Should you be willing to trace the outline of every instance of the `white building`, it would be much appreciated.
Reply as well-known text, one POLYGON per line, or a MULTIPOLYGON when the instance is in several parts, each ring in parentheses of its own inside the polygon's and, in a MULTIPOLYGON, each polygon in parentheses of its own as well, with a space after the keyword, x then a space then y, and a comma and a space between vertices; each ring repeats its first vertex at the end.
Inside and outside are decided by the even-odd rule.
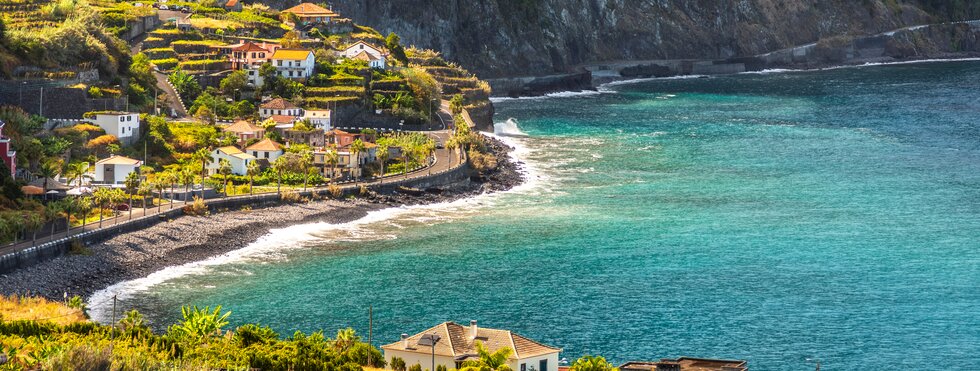
POLYGON ((506 363, 513 371, 557 371, 561 349, 542 344, 505 330, 479 328, 474 320, 468 327, 452 322, 445 322, 412 336, 403 333, 401 341, 381 346, 389 368, 393 357, 398 357, 405 361, 406 368, 418 364, 424 369, 432 369, 433 355, 436 367, 442 365, 449 369, 457 369, 466 361, 479 359, 475 343, 480 342, 492 352, 505 347, 514 351, 506 363), (419 343, 423 335, 436 334, 439 338, 434 347, 419 343))
POLYGON ((316 129, 322 130, 326 131, 332 129, 331 122, 331 110, 305 110, 302 119, 308 120, 316 129))
POLYGON ((265 119, 274 116, 283 116, 298 117, 302 115, 302 110, 298 107, 290 102, 282 98, 271 99, 269 102, 260 104, 259 111, 260 118, 265 119))
POLYGON ((108 134, 112 135, 118 138, 123 145, 132 145, 139 138, 140 125, 138 113, 118 112, 110 112, 106 113, 101 113, 97 114, 94 123, 101 128, 108 134))
POLYGON ((280 76, 291 79, 305 79, 310 77, 313 73, 315 62, 315 56, 311 50, 303 49, 279 49, 271 56, 270 61, 277 70, 280 76))
POLYGON ((95 164, 94 169, 93 180, 95 183, 108 184, 123 184, 130 173, 137 172, 142 163, 141 161, 117 155, 100 160, 95 164))
POLYGON ((342 55, 348 59, 359 59, 367 61, 370 67, 383 69, 386 68, 386 60, 387 54, 377 47, 371 45, 363 41, 358 41, 344 49, 342 55))
POLYGON ((246 154, 249 154, 257 159, 262 159, 267 160, 271 163, 284 154, 283 146, 280 144, 268 138, 266 138, 250 146, 245 149, 246 154))
POLYGON ((226 160, 230 163, 233 175, 246 175, 248 164, 257 159, 253 156, 248 154, 233 146, 219 147, 211 152, 212 162, 207 166, 208 174, 212 175, 217 173, 222 159, 226 160))

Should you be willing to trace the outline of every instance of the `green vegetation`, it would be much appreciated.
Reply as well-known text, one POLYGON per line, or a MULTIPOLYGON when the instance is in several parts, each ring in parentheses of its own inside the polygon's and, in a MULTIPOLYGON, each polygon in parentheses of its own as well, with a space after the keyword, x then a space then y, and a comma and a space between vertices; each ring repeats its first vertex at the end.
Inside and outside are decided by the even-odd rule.
POLYGON ((285 339, 269 327, 247 324, 231 329, 227 329, 230 312, 210 308, 182 307, 182 320, 161 334, 154 333, 136 310, 126 311, 117 322, 110 325, 102 325, 84 320, 84 303, 74 298, 74 308, 63 303, 31 298, 0 298, 3 319, 0 323, 0 341, 10 360, 2 368, 9 370, 60 369, 91 370, 189 370, 212 369, 311 370, 359 371, 368 364, 383 367, 384 361, 380 351, 364 342, 350 329, 341 329, 332 340, 319 331, 308 334, 296 332, 285 339), (38 313, 29 316, 27 306, 37 307, 38 313))

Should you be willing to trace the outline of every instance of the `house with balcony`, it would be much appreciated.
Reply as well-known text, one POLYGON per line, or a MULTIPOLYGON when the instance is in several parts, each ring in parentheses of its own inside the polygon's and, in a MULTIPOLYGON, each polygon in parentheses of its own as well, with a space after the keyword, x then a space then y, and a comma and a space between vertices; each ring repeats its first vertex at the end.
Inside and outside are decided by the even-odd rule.
POLYGON ((307 120, 315 128, 322 131, 326 131, 331 129, 331 118, 332 112, 328 109, 306 109, 303 114, 302 119, 307 120))
POLYGON ((561 349, 543 344, 507 330, 484 328, 478 326, 476 321, 471 321, 469 326, 448 322, 442 323, 411 336, 402 333, 400 340, 380 347, 389 366, 394 357, 400 357, 408 368, 416 364, 426 369, 431 369, 433 361, 437 367, 441 365, 448 369, 460 369, 465 361, 480 359, 476 344, 481 343, 492 353, 507 347, 513 351, 506 363, 513 371, 557 371, 561 349))
POLYGON ((276 98, 259 105, 259 114, 260 118, 265 119, 275 116, 286 116, 295 118, 302 115, 302 110, 291 102, 282 98, 276 98))
POLYGON ((313 51, 306 49, 279 49, 271 56, 270 61, 276 69, 279 76, 290 79, 299 80, 304 80, 308 78, 313 74, 315 63, 315 57, 313 51))
POLYGON ((260 160, 265 160, 271 163, 284 154, 284 149, 283 145, 268 138, 266 138, 245 148, 245 152, 260 160))
POLYGON ((280 49, 282 45, 264 42, 259 43, 251 41, 244 41, 236 44, 216 46, 213 47, 218 53, 226 55, 230 63, 232 69, 253 69, 257 71, 261 65, 268 62, 276 50, 280 49))
POLYGON ((302 3, 298 5, 282 11, 281 13, 290 13, 295 15, 296 22, 287 19, 286 24, 298 29, 309 25, 324 24, 328 24, 334 18, 339 17, 339 14, 315 4, 311 3, 302 3))
POLYGON ((105 113, 97 113, 93 123, 103 129, 106 133, 114 136, 124 145, 132 145, 138 139, 140 130, 140 122, 138 113, 124 112, 103 112, 105 113))

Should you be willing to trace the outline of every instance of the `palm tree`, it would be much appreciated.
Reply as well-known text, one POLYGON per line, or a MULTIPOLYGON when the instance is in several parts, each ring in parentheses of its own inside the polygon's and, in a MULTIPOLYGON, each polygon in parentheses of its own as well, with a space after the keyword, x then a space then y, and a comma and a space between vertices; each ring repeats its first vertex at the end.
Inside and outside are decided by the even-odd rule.
POLYGON ((492 353, 489 350, 481 341, 477 341, 475 345, 479 356, 479 360, 465 361, 459 371, 477 371, 486 369, 500 371, 507 371, 511 370, 507 363, 507 361, 513 353, 512 349, 508 347, 503 347, 492 353))
POLYGON ((92 208, 92 204, 93 198, 89 196, 78 197, 79 202, 77 210, 81 212, 81 216, 83 221, 82 226, 83 232, 87 222, 87 217, 90 212, 92 208))
POLYGON ((170 184, 170 209, 173 209, 174 205, 174 193, 176 184, 179 180, 178 174, 176 169, 172 168, 166 170, 160 174, 159 180, 163 185, 170 184))
POLYGON ((335 170, 337 165, 339 161, 339 157, 337 151, 332 148, 328 148, 324 154, 324 158, 325 162, 331 165, 330 178, 330 183, 335 177, 335 170))
POLYGON ((449 166, 452 167, 453 163, 453 159, 456 149, 460 147, 460 143, 457 137, 453 136, 446 143, 446 147, 451 152, 449 157, 450 161, 449 166))
POLYGON ((365 144, 359 139, 357 139, 350 145, 351 161, 358 170, 357 174, 358 174, 355 178, 355 186, 360 174, 360 163, 359 154, 365 150, 365 144))
POLYGON ((304 175, 304 182, 303 191, 305 192, 307 188, 309 177, 309 167, 312 162, 312 152, 305 152, 299 157, 298 166, 304 175))
POLYGON ((436 149, 434 142, 429 141, 422 146, 422 150, 426 153, 426 157, 428 164, 427 163, 428 169, 428 174, 431 175, 432 168, 434 163, 434 153, 436 149))
POLYGON ((255 193, 253 191, 254 177, 260 174, 261 170, 259 165, 257 161, 250 161, 246 167, 246 174, 249 178, 249 189, 250 195, 255 193))
POLYGON ((383 178, 386 174, 385 170, 385 166, 389 156, 389 152, 388 145, 384 144, 380 144, 378 148, 378 157, 380 161, 381 165, 381 173, 379 179, 383 184, 383 178))
POLYGON ((36 245, 36 241, 37 231, 39 229, 44 225, 45 221, 43 214, 35 212, 28 212, 24 218, 24 226, 32 231, 32 246, 36 245))
MULTIPOLYGON (((156 179, 152 184, 154 189, 157 191, 158 197, 157 196, 158 213, 162 212, 162 197, 163 193, 162 193, 166 186, 165 179, 156 179)), ((158 178, 163 178, 162 176, 158 178)))
POLYGON ((86 176, 87 171, 89 168, 89 164, 86 162, 77 162, 68 164, 64 172, 67 179, 69 185, 76 179, 78 179, 78 187, 82 187, 82 178, 86 176))
POLYGON ((196 176, 195 172, 190 168, 184 168, 178 173, 180 182, 185 188, 184 199, 182 200, 186 203, 190 194, 190 188, 194 183, 196 176))
POLYGON ((356 331, 349 327, 345 329, 338 330, 337 335, 333 342, 333 346, 337 352, 341 354, 345 352, 353 346, 360 341, 360 337, 356 335, 356 331))
POLYGON ((41 164, 41 165, 38 169, 37 176, 41 177, 44 179, 42 188, 45 192, 48 191, 48 185, 49 179, 56 177, 62 165, 57 161, 53 160, 49 160, 41 164))
POLYGON ((142 181, 140 174, 134 171, 128 174, 124 182, 126 192, 129 196, 129 219, 132 220, 133 204, 133 196, 138 190, 142 181))
POLYGON ((228 195, 227 187, 228 183, 228 178, 232 172, 232 167, 230 163, 227 159, 220 159, 218 168, 217 173, 223 175, 223 192, 226 198, 228 195))
POLYGON ((147 215, 146 214, 147 206, 147 196, 151 196, 152 194, 153 185, 149 182, 143 181, 137 189, 137 193, 141 198, 141 205, 143 209, 143 216, 147 215))
POLYGON ((202 201, 204 198, 204 181, 207 176, 207 166, 214 162, 210 152, 207 148, 201 148, 193 154, 192 159, 197 162, 201 162, 201 174, 202 196, 202 201))
POLYGON ((273 161, 272 165, 272 169, 277 173, 277 192, 281 197, 281 192, 282 176, 284 171, 286 171, 289 166, 289 154, 284 154, 273 161))
POLYGON ((104 215, 104 209, 105 203, 109 202, 110 194, 109 196, 110 188, 97 188, 93 193, 93 198, 98 206, 99 214, 99 227, 101 228, 103 223, 104 215))
POLYGON ((54 221, 58 219, 61 215, 64 210, 64 202, 60 201, 55 202, 50 202, 46 205, 43 213, 45 222, 51 222, 50 235, 53 236, 55 232, 55 225, 54 221))

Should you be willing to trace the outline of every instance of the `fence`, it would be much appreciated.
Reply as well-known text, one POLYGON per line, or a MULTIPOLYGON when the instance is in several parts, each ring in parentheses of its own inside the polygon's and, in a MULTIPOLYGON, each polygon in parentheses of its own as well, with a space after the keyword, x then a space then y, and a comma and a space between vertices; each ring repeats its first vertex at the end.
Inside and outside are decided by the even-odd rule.
MULTIPOLYGON (((167 207, 158 207, 156 211, 144 209, 142 216, 134 217, 126 214, 107 219, 100 223, 104 227, 97 227, 91 224, 85 227, 70 228, 63 236, 44 238, 45 242, 31 246, 26 246, 27 242, 0 247, 0 274, 36 264, 65 254, 74 242, 87 245, 103 241, 119 234, 136 231, 153 225, 161 221, 182 215, 186 202, 175 203, 167 207)), ((469 167, 464 157, 459 163, 444 170, 428 174, 421 174, 437 164, 437 160, 432 162, 429 167, 419 167, 405 174, 372 179, 372 181, 358 183, 354 181, 340 182, 341 190, 344 195, 356 194, 362 185, 383 192, 394 191, 403 186, 426 188, 442 185, 448 185, 469 179, 469 167), (404 178, 384 182, 385 178, 399 178, 404 178)), ((204 200, 210 210, 237 208, 246 205, 252 206, 280 202, 280 195, 276 192, 232 196, 204 200)), ((327 196, 330 192, 329 187, 315 187, 305 191, 297 191, 301 196, 308 197, 314 195, 327 196)))

